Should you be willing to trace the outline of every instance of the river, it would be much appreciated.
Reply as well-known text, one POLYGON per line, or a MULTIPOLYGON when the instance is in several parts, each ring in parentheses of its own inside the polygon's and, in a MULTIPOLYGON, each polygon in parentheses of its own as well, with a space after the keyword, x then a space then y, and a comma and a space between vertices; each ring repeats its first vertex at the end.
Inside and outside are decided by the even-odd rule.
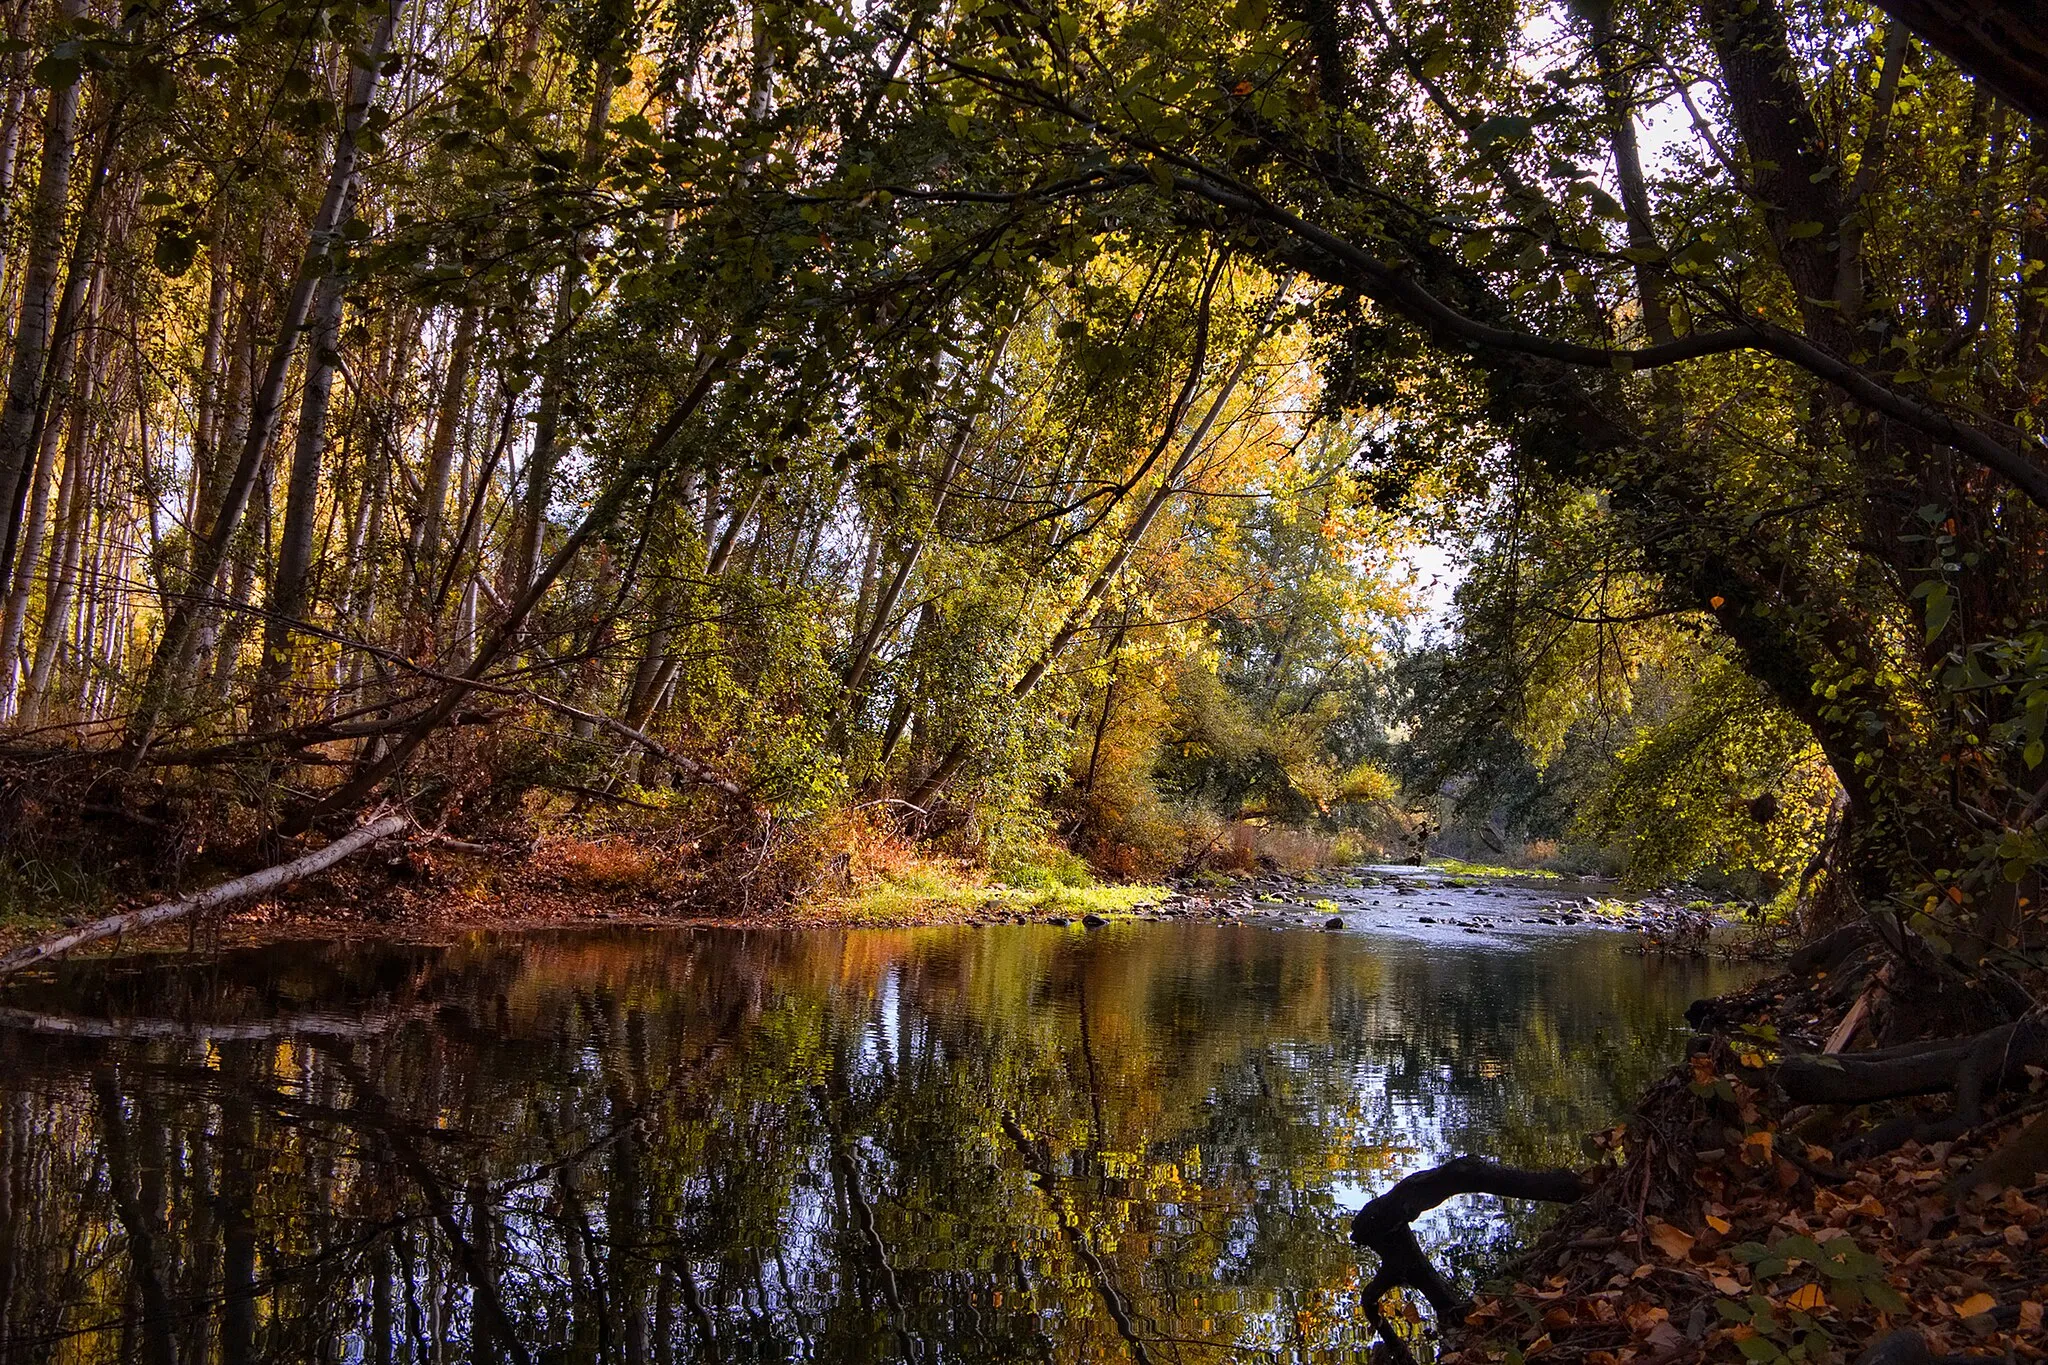
MULTIPOLYGON (((1748 979, 1745 968, 1634 956, 1626 934, 1543 921, 1554 886, 1459 888, 1421 881, 1314 891, 1345 911, 1345 930, 1320 929, 1328 909, 1270 905, 1277 919, 851 930, 616 928, 476 935, 430 945, 355 941, 83 960, 14 982, 0 1001, 0 1361, 672 1362, 1356 1360, 1367 1339, 1346 1215, 1403 1173, 1466 1150, 1522 1164, 1564 1163, 1683 1047, 1683 1006, 1748 979)), ((1430 1218, 1424 1240, 1467 1272, 1529 1235, 1537 1212, 1463 1199, 1430 1218)))

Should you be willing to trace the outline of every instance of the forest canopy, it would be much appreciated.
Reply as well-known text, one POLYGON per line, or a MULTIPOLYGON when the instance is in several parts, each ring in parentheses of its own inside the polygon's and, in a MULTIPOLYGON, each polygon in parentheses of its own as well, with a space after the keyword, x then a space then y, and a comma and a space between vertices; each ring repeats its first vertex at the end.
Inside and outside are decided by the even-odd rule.
POLYGON ((1341 832, 1392 855, 1444 822, 1503 849, 1561 840, 1645 882, 1698 876, 1826 918, 1884 909, 1958 972, 2000 974, 2037 910, 2047 778, 2041 406, 2048 378, 2048 145, 2020 87, 1913 14, 1793 0, 1405 4, 1374 0, 1016 3, 131 3, 25 0, 7 7, 0 161, 7 393, 0 415, 0 700, 12 878, 89 806, 136 815, 174 864, 219 839, 290 836, 396 802, 435 830, 625 821, 810 875, 835 820, 883 819, 975 858, 1054 836, 1120 876, 1196 866, 1235 820, 1341 832), (1455 597, 1426 592, 1432 552, 1455 561, 1455 597))

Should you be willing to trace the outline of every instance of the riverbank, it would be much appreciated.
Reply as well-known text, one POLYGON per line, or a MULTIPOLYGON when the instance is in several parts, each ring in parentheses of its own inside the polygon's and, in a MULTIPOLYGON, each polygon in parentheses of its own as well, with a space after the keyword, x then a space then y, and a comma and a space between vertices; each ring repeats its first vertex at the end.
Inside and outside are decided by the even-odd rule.
POLYGON ((1855 1358, 1892 1365, 1925 1365, 1930 1358, 2048 1359, 2048 1178, 2048 1086, 2039 1067, 1994 1116, 1967 1123, 1947 1095, 1869 1105, 1794 1104, 1773 1081, 1782 1050, 1856 1047, 1870 993, 1829 989, 1828 972, 1784 973, 1738 995, 1695 1006, 1694 1018, 1712 1027, 1694 1038, 1688 1061, 1651 1087, 1627 1121, 1591 1139, 1604 1158, 1591 1194, 1567 1208, 1512 1276, 1483 1290, 1443 1346, 1452 1365, 1520 1365, 1524 1361, 1683 1365, 1698 1361, 1792 1362, 1855 1358), (1952 1137, 1895 1141, 1906 1130, 1952 1137))
MULTIPOLYGON (((1050 845, 996 867, 930 854, 895 841, 870 841, 823 860, 794 894, 751 860, 724 859, 707 865, 681 851, 627 838, 555 838, 522 845, 488 845, 431 836, 387 842, 275 894, 215 912, 202 925, 172 924, 123 941, 129 947, 379 935, 430 941, 468 932, 612 924, 802 928, 1098 922, 1120 917, 1221 920, 1276 926, 1361 928, 1471 946, 1584 926, 1629 932, 1657 951, 1701 952, 1715 919, 1677 898, 1618 898, 1611 884, 1566 878, 1553 871, 1439 861, 1420 867, 1344 863, 1199 869, 1184 876, 1134 881, 1099 880, 1081 860, 1050 845)), ((148 901, 133 899, 0 921, 0 951, 148 901)))

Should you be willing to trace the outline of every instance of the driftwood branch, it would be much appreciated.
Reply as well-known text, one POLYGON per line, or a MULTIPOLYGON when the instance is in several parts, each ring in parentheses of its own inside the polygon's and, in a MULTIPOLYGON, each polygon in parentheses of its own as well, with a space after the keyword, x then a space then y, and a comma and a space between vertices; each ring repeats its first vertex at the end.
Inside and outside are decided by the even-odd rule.
POLYGON ((1463 1156, 1426 1171, 1410 1175, 1366 1204, 1354 1217, 1349 1240, 1378 1253, 1380 1268, 1363 1292, 1369 1315, 1391 1345, 1399 1346, 1378 1314, 1378 1301, 1388 1290, 1405 1285, 1421 1291, 1441 1323, 1460 1322, 1470 1307, 1466 1298, 1423 1253, 1411 1226, 1415 1218, 1458 1195, 1481 1194, 1558 1203, 1576 1202, 1586 1191, 1581 1175, 1569 1169, 1533 1170, 1504 1166, 1475 1156, 1463 1156))
POLYGON ((410 824, 405 816, 389 815, 369 823, 303 857, 226 882, 192 896, 108 917, 19 949, 0 958, 0 977, 89 943, 158 925, 259 895, 325 869, 377 841, 403 832, 410 824))

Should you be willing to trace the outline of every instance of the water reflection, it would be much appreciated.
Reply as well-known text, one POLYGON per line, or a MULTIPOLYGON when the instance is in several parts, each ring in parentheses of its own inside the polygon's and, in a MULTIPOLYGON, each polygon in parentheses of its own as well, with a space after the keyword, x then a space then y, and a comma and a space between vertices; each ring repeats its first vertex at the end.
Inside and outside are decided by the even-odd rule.
MULTIPOLYGON (((460 1362, 1332 1360, 1353 1358, 1368 1334, 1354 1304, 1360 1266, 1343 1237, 1345 1213, 1404 1170, 1458 1149, 1524 1162, 1562 1161, 1674 1051, 1676 1015, 1693 996, 1730 985, 1724 971, 1632 959, 1607 935, 1472 950, 1309 932, 1159 923, 1088 932, 1042 928, 763 933, 629 930, 479 937, 451 947, 291 945, 172 965, 140 958, 78 965, 15 986, 0 1005, 0 1361, 267 1361, 460 1362)), ((1518 1229, 1514 1215, 1475 1206, 1448 1211, 1432 1235, 1467 1260, 1518 1229)))

